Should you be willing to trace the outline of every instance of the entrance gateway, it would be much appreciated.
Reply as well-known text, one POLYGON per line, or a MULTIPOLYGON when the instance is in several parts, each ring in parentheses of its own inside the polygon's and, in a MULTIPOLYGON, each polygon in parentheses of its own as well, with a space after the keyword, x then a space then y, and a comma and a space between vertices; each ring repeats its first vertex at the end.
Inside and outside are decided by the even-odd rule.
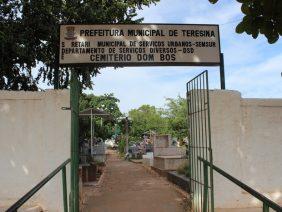
MULTIPOLYGON (((59 62, 61 66, 66 66, 73 67, 71 82, 71 109, 72 113, 71 154, 71 212, 78 212, 79 205, 78 200, 78 112, 79 87, 78 75, 74 67, 86 66, 105 67, 148 66, 220 66, 221 88, 225 89, 224 76, 223 54, 220 51, 219 26, 215 25, 193 24, 102 24, 88 25, 72 24, 72 25, 60 25, 60 39, 59 62)), ((189 131, 189 159, 191 170, 191 182, 192 204, 195 211, 213 211, 213 172, 210 168, 208 179, 208 186, 203 188, 202 184, 207 172, 198 161, 198 156, 200 156, 208 161, 212 164, 212 151, 210 143, 210 127, 209 114, 208 77, 207 71, 187 83, 187 92, 189 131), (200 117, 205 117, 203 122, 200 121, 200 117), (208 205, 208 207, 203 207, 203 205, 208 205), (195 103, 200 101, 202 104, 195 103)))

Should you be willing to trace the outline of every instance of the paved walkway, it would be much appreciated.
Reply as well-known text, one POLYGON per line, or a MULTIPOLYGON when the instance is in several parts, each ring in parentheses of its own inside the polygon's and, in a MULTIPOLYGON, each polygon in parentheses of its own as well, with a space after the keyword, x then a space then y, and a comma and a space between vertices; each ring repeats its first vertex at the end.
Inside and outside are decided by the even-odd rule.
POLYGON ((185 211, 183 202, 184 196, 179 192, 164 179, 149 171, 140 164, 137 164, 119 159, 115 152, 111 151, 108 157, 107 164, 101 184, 100 188, 95 188, 95 191, 92 196, 88 199, 87 204, 83 211, 84 212, 181 212, 185 211))

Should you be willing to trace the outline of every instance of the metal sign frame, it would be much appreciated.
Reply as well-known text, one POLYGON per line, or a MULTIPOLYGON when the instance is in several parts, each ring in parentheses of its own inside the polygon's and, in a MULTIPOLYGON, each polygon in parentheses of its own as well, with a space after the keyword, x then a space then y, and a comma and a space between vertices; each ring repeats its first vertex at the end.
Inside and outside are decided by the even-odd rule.
MULTIPOLYGON (((109 25, 113 26, 124 25, 158 25, 165 26, 163 25, 182 26, 212 26, 217 27, 218 39, 218 46, 219 58, 220 62, 153 62, 155 63, 149 62, 136 62, 124 63, 120 62, 112 63, 72 63, 60 63, 61 68, 62 67, 81 67, 85 66, 98 67, 122 67, 149 66, 220 66, 221 64, 221 56, 220 58, 221 49, 220 36, 219 25, 217 24, 179 24, 171 23, 173 24, 167 23, 151 23, 129 24, 124 23, 118 24, 86 24, 80 24, 77 23, 73 24, 60 24, 60 28, 61 30, 61 26, 66 26, 85 25, 83 26, 92 25, 109 25)), ((61 42, 60 40, 59 47, 58 61, 60 61, 61 51, 61 42)))

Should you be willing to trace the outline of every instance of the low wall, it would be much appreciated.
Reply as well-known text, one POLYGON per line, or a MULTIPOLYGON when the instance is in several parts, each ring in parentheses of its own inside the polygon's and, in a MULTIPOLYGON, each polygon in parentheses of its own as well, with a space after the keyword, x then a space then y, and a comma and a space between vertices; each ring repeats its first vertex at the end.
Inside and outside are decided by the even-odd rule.
MULTIPOLYGON (((210 92, 211 126, 212 143, 214 164, 271 199, 281 205, 282 201, 282 156, 281 152, 282 148, 282 99, 242 99, 240 92, 232 91, 215 90, 210 92)), ((215 204, 216 208, 234 208, 261 207, 261 203, 244 191, 215 172, 214 175, 215 197, 215 204)))
MULTIPOLYGON (((0 208, 9 206, 16 201, 70 156, 70 131, 71 115, 70 111, 61 110, 61 107, 69 107, 70 103, 70 96, 68 90, 63 90, 57 91, 51 90, 44 92, 24 92, 0 91, 0 169, 1 174, 0 181, 0 208)), ((38 204, 48 211, 60 212, 63 211, 61 173, 58 173, 58 175, 46 184, 32 199, 27 202, 31 205, 38 204)), ((67 167, 67 179, 69 184, 70 180, 69 173, 69 164, 67 167)))
POLYGON ((173 183, 179 187, 183 190, 188 193, 190 192, 190 179, 183 175, 177 173, 177 171, 171 171, 167 173, 167 180, 173 183))

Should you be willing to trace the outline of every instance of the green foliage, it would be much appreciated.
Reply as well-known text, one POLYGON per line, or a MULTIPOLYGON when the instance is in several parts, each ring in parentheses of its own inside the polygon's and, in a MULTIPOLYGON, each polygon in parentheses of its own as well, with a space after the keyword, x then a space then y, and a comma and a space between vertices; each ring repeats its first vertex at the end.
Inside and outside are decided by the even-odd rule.
POLYGON ((177 173, 183 175, 184 175, 189 178, 190 176, 190 170, 189 163, 188 162, 183 164, 177 169, 177 173))
POLYGON ((124 140, 121 140, 118 144, 118 150, 120 154, 124 154, 125 153, 125 149, 126 143, 124 140))
POLYGON ((181 98, 179 95, 176 99, 171 98, 167 98, 166 108, 165 112, 168 122, 169 133, 174 137, 181 139, 185 137, 187 137, 188 133, 187 120, 187 103, 185 98, 181 98))
POLYGON ((132 109, 134 110, 129 111, 129 116, 132 121, 130 133, 131 138, 136 140, 140 139, 143 133, 152 130, 159 134, 170 134, 174 137, 179 138, 177 139, 182 139, 188 135, 186 113, 187 115, 187 104, 185 99, 179 96, 175 99, 171 98, 166 98, 167 103, 165 108, 161 109, 157 109, 156 107, 148 105, 143 105, 137 109, 132 109))
MULTIPOLYGON (((237 25, 236 30, 237 33, 241 33, 245 32, 249 35, 251 35, 255 40, 259 34, 263 34, 267 38, 269 43, 272 44, 276 42, 282 34, 282 0, 236 0, 242 4, 241 9, 242 13, 245 15, 242 21, 237 25)), ((208 0, 212 3, 215 3, 219 0, 208 0)))
MULTIPOLYGON (((119 99, 117 99, 111 92, 110 94, 106 94, 99 96, 95 96, 92 94, 89 95, 83 94, 80 97, 79 107, 80 111, 81 111, 88 108, 93 108, 100 109, 112 115, 112 119, 111 120, 107 120, 101 121, 101 118, 95 118, 94 122, 93 120, 95 136, 97 137, 101 137, 103 139, 110 138, 114 133, 114 120, 120 117, 121 113, 119 107, 118 108, 119 99)), ((82 119, 81 117, 80 122, 80 137, 86 138, 90 138, 91 125, 90 118, 86 118, 82 119)))
POLYGON ((116 119, 120 117, 122 115, 118 106, 118 103, 121 101, 115 97, 113 93, 109 93, 111 94, 105 94, 100 96, 96 96, 92 94, 88 95, 84 94, 81 94, 80 98, 80 102, 79 107, 80 111, 89 108, 98 108, 110 114, 116 119))
POLYGON ((151 130, 155 131, 160 134, 168 132, 166 119, 164 119, 162 111, 157 109, 156 107, 148 105, 143 105, 137 109, 132 109, 134 110, 129 111, 129 116, 132 122, 131 127, 130 134, 133 138, 137 139, 141 137, 143 133, 151 130))
MULTIPOLYGON (((137 10, 142 8, 142 6, 148 6, 153 3, 158 2, 158 0, 109 0, 107 1, 101 0, 34 0, 30 1, 26 0, 2 0, 0 3, 0 34, 1 50, 0 85, 0 89, 13 90, 38 90, 37 85, 40 80, 46 81, 50 85, 54 85, 54 72, 59 69, 59 79, 61 88, 66 88, 69 83, 69 68, 58 68, 58 62, 59 24, 86 23, 91 23, 95 24, 104 23, 140 23, 143 19, 136 19, 137 14, 137 10), (32 69, 42 63, 37 76, 32 75, 32 69)), ((91 77, 99 73, 99 68, 90 67, 76 68, 80 76, 82 87, 92 87, 91 77)))

